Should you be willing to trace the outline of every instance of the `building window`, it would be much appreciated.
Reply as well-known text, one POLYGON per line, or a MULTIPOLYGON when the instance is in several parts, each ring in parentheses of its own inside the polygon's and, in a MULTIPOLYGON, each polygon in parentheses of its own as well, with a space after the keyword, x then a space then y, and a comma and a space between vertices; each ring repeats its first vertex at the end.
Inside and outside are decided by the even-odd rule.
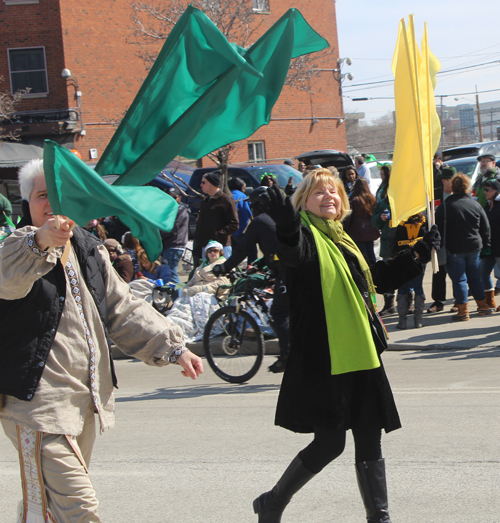
POLYGON ((263 141, 259 142, 251 142, 247 144, 248 148, 248 153, 249 161, 265 161, 265 145, 263 141))
POLYGON ((46 68, 45 51, 44 47, 33 48, 9 49, 8 51, 11 86, 12 95, 19 90, 29 89, 29 93, 23 96, 29 97, 33 95, 48 94, 48 88, 47 75, 46 68))
POLYGON ((34 4, 38 4, 39 2, 39 0, 4 0, 5 5, 9 6, 10 5, 15 5, 34 4))
POLYGON ((253 11, 258 12, 268 12, 270 11, 269 4, 269 0, 252 0, 252 5, 253 11))

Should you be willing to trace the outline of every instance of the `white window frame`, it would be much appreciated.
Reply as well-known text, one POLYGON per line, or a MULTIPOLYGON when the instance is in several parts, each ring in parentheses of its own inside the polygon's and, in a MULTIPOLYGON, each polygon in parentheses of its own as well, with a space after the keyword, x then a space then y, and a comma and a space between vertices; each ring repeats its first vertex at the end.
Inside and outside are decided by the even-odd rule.
POLYGON ((265 13, 270 13, 269 0, 252 0, 252 8, 254 12, 265 13))
POLYGON ((248 149, 248 153, 249 161, 254 162, 258 162, 265 161, 266 157, 265 152, 265 141, 256 141, 247 143, 248 149), (259 157, 258 153, 258 149, 261 149, 261 157, 259 157))
POLYGON ((36 4, 39 4, 39 0, 4 0, 4 2, 6 6, 17 5, 36 4))
POLYGON ((32 47, 12 48, 7 49, 9 69, 9 78, 11 89, 11 94, 14 95, 15 94, 13 88, 12 75, 17 73, 26 72, 35 72, 44 71, 45 73, 46 91, 37 93, 29 93, 21 95, 21 98, 35 98, 46 97, 49 92, 46 57, 45 46, 36 46, 32 47), (43 51, 44 69, 29 70, 23 71, 11 71, 11 51, 30 50, 36 50, 41 48, 43 51))

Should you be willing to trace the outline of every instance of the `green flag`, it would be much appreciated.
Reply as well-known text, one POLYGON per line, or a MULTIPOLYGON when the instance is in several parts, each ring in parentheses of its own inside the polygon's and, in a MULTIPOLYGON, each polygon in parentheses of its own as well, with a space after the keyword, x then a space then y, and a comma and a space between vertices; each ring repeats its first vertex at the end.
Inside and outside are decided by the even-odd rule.
POLYGON ((154 187, 117 187, 108 185, 97 173, 70 151, 47 139, 44 146, 43 162, 49 200, 54 214, 67 216, 83 227, 92 219, 108 216, 116 216, 129 227, 133 236, 139 238, 151 261, 157 259, 161 252, 162 246, 159 230, 171 231, 177 215, 178 204, 173 198, 154 187))
POLYGON ((112 174, 120 175, 113 185, 141 185, 151 180, 177 155, 194 158, 199 158, 221 146, 250 136, 261 126, 269 122, 271 111, 282 90, 292 58, 327 48, 329 43, 315 32, 296 9, 291 9, 266 32, 256 43, 246 50, 234 44, 229 44, 224 36, 202 11, 189 6, 168 37, 151 71, 96 167, 99 175, 112 174))

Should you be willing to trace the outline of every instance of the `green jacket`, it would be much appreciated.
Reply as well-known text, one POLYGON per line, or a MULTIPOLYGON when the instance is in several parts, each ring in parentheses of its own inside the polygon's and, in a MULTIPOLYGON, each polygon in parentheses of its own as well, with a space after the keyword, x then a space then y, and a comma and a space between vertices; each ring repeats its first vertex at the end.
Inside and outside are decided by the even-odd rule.
POLYGON ((372 217, 372 223, 375 228, 379 229, 381 233, 380 242, 380 256, 385 259, 390 257, 389 245, 388 242, 390 231, 391 230, 389 226, 390 220, 385 221, 381 219, 381 215, 385 210, 389 210, 392 214, 388 198, 387 197, 380 200, 377 204, 373 212, 372 217))
POLYGON ((6 197, 1 194, 0 195, 0 226, 2 227, 7 225, 6 218, 5 220, 5 215, 11 218, 12 214, 12 207, 10 202, 6 197))

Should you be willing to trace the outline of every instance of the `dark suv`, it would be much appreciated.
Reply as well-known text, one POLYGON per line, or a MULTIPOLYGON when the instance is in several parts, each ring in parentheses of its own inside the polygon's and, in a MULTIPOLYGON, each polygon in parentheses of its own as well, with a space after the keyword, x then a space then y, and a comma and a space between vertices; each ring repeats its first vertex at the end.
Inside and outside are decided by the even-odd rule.
MULTIPOLYGON (((260 185, 261 178, 267 173, 271 173, 275 175, 280 186, 284 188, 288 182, 289 178, 293 177, 293 185, 296 186, 302 179, 302 173, 290 166, 283 164, 233 164, 228 167, 228 178, 236 177, 242 179, 245 183, 247 187, 246 191, 248 195, 254 188, 261 186, 260 185)), ((196 228, 196 222, 202 199, 199 197, 193 196, 186 199, 186 202, 189 206, 191 210, 190 221, 190 233, 192 237, 196 228)), ((192 174, 189 184, 197 192, 202 193, 200 183, 204 174, 216 170, 216 167, 198 168, 192 174)))

